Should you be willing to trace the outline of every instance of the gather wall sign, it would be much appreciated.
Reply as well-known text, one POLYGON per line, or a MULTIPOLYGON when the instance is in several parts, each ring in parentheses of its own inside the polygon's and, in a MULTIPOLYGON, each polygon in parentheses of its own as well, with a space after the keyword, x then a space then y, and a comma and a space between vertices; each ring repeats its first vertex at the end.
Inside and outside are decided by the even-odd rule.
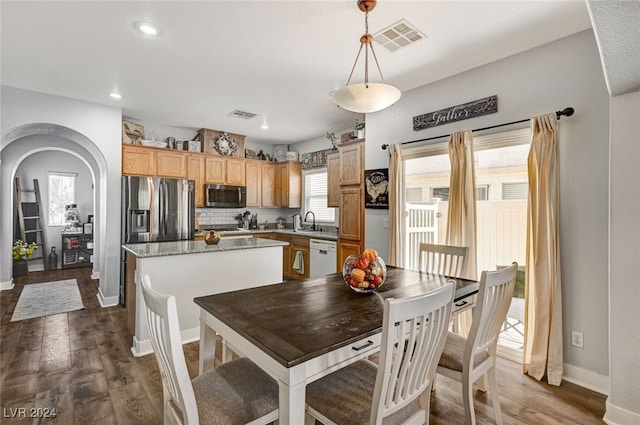
POLYGON ((493 95, 485 98, 435 111, 413 117, 413 130, 417 131, 438 126, 452 122, 468 119, 497 112, 497 95, 493 95))

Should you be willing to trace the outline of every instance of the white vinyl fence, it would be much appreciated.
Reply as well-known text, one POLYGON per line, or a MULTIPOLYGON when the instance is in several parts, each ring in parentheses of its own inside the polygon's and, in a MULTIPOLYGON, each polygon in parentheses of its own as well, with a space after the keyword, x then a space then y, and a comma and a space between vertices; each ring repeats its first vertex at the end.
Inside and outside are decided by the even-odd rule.
MULTIPOLYGON (((477 233, 478 277, 482 270, 495 270, 497 265, 509 265, 513 261, 517 261, 520 265, 524 265, 526 249, 526 200, 495 201, 477 201, 477 233)), ((432 204, 406 204, 406 209, 405 268, 417 270, 419 245, 421 242, 434 243, 445 243, 448 209, 448 202, 444 201, 432 204)))

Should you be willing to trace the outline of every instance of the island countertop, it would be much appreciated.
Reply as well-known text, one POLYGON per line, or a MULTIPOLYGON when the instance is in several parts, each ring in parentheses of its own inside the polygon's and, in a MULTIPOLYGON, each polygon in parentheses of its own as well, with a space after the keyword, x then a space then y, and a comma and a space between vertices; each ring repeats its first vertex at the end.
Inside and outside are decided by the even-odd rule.
POLYGON ((218 244, 214 245, 208 245, 203 241, 194 241, 190 240, 166 242, 155 242, 128 244, 122 245, 122 248, 139 258, 193 254, 239 250, 285 246, 290 244, 283 241, 248 237, 250 238, 222 238, 218 244))

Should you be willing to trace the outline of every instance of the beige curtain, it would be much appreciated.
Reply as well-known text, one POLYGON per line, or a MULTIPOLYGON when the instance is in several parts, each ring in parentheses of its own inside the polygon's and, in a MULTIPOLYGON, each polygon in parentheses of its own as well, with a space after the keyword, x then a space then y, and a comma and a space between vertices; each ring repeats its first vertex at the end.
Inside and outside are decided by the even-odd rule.
POLYGON ((469 247, 469 256, 465 278, 477 280, 477 249, 475 173, 473 139, 471 131, 451 133, 449 144, 449 151, 451 167, 448 214, 448 223, 446 231, 446 244, 451 245, 469 247))
MULTIPOLYGON (((451 167, 448 215, 448 223, 446 231, 446 245, 469 246, 469 255, 465 277, 473 280, 477 280, 477 250, 475 170, 473 142, 472 131, 451 133, 449 144, 449 152, 451 167)), ((462 335, 468 335, 472 322, 472 312, 470 309, 455 316, 453 331, 462 335)))
POLYGON ((402 155, 402 146, 399 144, 388 146, 389 156, 389 210, 390 232, 389 253, 388 264, 402 267, 404 266, 404 250, 405 238, 404 233, 405 227, 404 212, 405 208, 404 185, 404 165, 402 155))
POLYGON ((532 118, 532 128, 533 138, 528 160, 528 182, 529 186, 526 261, 525 308, 525 337, 523 357, 524 372, 539 380, 546 374, 548 383, 554 385, 560 385, 563 373, 563 353, 559 229, 559 190, 557 134, 557 120, 555 114, 550 114, 532 118))

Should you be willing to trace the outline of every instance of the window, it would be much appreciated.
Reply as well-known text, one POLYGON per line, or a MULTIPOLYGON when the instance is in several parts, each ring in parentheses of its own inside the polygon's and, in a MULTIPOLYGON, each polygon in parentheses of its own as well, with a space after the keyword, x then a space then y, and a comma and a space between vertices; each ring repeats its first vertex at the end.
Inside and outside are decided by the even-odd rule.
MULTIPOLYGON (((433 195, 431 196, 434 198, 438 198, 442 201, 449 201, 449 187, 434 187, 432 190, 433 195)), ((489 185, 476 185, 476 201, 481 201, 488 200, 489 185)))
POLYGON ((49 197, 48 220, 49 226, 66 226, 65 211, 65 205, 75 203, 75 187, 76 173, 66 173, 50 172, 48 175, 48 191, 49 197))
POLYGON ((415 188, 407 188, 406 191, 406 202, 413 203, 417 203, 422 202, 422 188, 418 187, 413 187, 415 188))
POLYGON ((335 208, 331 208, 327 207, 327 198, 328 190, 327 173, 326 169, 318 172, 311 172, 305 173, 304 180, 304 213, 311 211, 315 214, 316 223, 323 223, 332 224, 336 221, 335 217, 336 215, 335 208))
POLYGON ((502 200, 519 200, 528 198, 528 182, 502 182, 502 200))

